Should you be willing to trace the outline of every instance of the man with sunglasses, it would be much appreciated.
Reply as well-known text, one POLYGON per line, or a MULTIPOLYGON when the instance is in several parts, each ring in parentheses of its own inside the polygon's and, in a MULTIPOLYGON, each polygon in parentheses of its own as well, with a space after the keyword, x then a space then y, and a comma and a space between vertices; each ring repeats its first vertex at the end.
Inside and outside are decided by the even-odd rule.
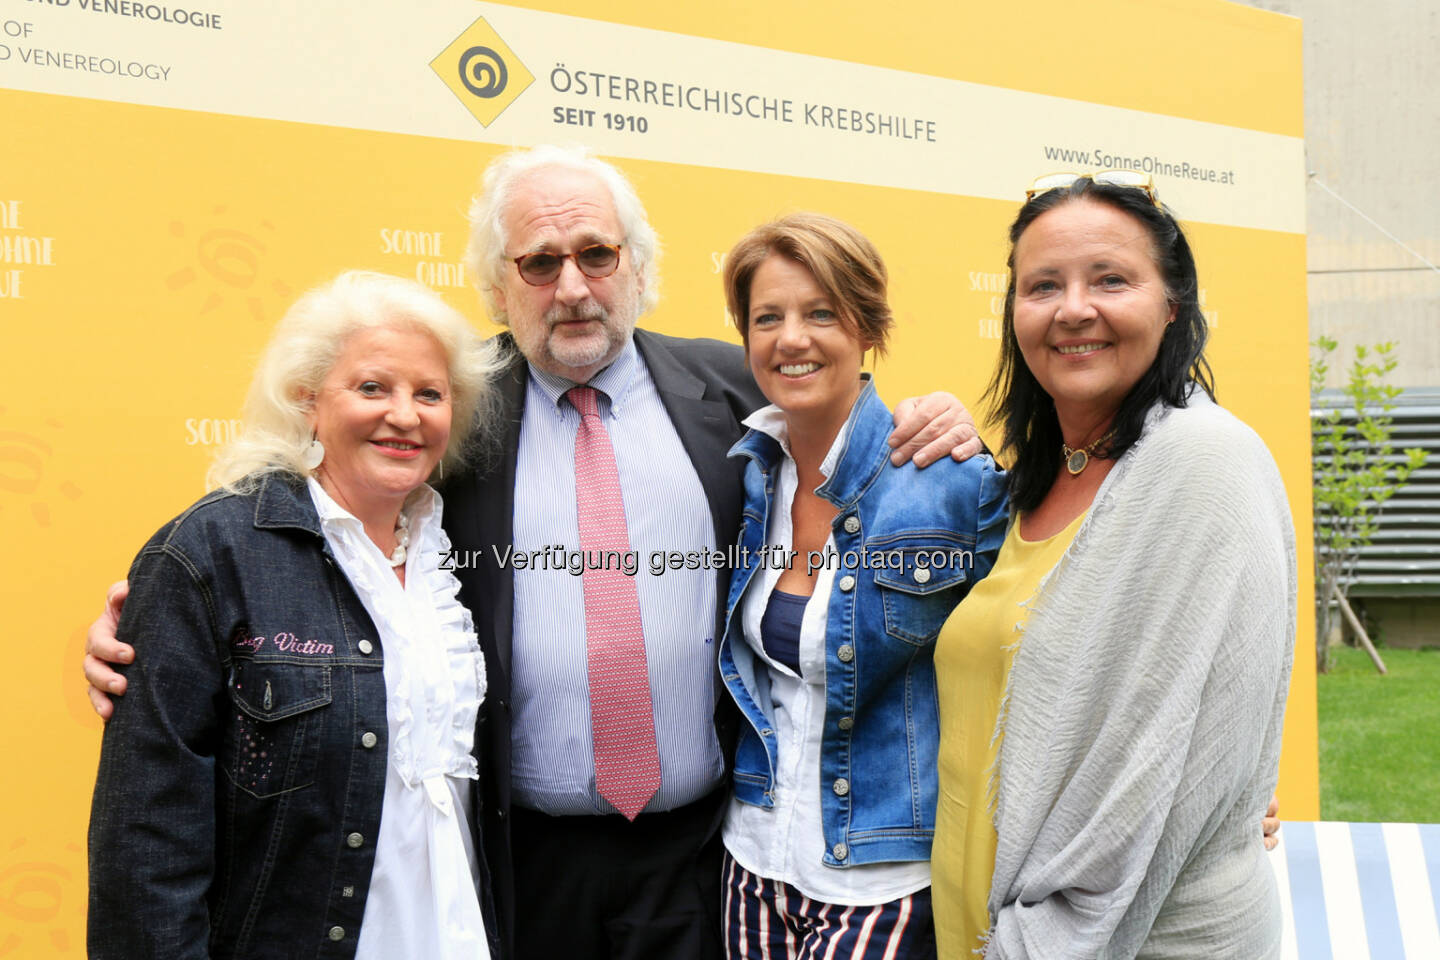
MULTIPOLYGON (((456 554, 487 559, 457 573, 485 656, 488 690, 475 743, 482 768, 478 823, 495 904, 500 956, 522 958, 719 958, 719 827, 724 810, 727 745, 733 742, 734 711, 719 693, 714 643, 728 575, 711 565, 650 574, 650 555, 721 550, 733 542, 741 511, 740 467, 726 458, 744 417, 764 404, 736 344, 670 337, 634 328, 657 299, 657 238, 632 187, 618 170, 581 150, 543 146, 504 154, 491 165, 472 208, 468 266, 512 356, 499 384, 502 404, 499 453, 445 484, 446 527, 456 554), (638 576, 590 568, 589 559, 611 552, 639 557, 638 576), (582 551, 582 572, 548 558, 582 551)), ((926 463, 953 452, 963 458, 981 449, 971 421, 953 397, 935 395, 897 407, 897 458, 926 463)), ((95 656, 118 659, 109 613, 92 627, 88 645, 95 656)), ((113 692, 115 675, 91 655, 85 669, 95 687, 113 692)))

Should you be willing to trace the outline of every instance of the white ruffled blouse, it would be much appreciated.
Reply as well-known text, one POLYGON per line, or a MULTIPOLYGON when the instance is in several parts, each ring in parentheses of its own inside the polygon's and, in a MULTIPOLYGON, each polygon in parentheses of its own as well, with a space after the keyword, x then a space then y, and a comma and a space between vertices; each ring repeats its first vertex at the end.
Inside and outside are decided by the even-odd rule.
POLYGON ((438 563, 451 546, 441 526, 442 498, 428 486, 420 486, 404 504, 410 533, 403 585, 360 521, 337 504, 312 477, 307 483, 327 542, 377 628, 384 656, 389 754, 376 855, 355 957, 360 960, 413 956, 449 960, 488 960, 489 953, 478 896, 478 862, 468 821, 472 784, 479 772, 472 751, 477 712, 486 688, 485 672, 470 613, 458 600, 459 581, 438 563))

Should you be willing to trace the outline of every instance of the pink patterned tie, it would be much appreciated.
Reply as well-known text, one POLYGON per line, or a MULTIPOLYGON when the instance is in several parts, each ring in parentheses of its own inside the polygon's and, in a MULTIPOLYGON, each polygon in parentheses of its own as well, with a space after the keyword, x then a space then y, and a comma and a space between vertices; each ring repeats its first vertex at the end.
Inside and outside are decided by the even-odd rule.
MULTIPOLYGON (((583 576, 594 763, 598 793, 632 821, 659 788, 661 780, 641 618, 635 581, 615 564, 596 564, 609 569, 584 569, 583 576)), ((596 389, 579 385, 565 394, 582 419, 575 440, 575 477, 581 551, 593 552, 625 554, 630 548, 615 457, 598 409, 596 389)))

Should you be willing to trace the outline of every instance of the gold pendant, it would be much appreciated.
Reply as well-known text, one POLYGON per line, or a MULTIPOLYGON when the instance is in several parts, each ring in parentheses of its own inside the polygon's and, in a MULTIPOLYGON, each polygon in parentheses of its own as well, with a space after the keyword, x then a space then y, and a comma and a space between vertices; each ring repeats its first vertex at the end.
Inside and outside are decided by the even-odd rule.
POLYGON ((1071 475, 1079 475, 1085 468, 1088 464, 1089 457, 1086 449, 1080 449, 1072 451, 1069 456, 1066 463, 1067 469, 1071 475))

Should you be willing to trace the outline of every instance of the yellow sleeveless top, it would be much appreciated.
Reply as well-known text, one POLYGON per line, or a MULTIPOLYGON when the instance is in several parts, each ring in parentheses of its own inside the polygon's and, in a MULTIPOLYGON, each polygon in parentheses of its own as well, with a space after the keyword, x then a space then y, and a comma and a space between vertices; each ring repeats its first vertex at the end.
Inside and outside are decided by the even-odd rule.
POLYGON ((946 622, 938 637, 935 659, 940 711, 939 790, 936 830, 932 854, 932 899, 939 957, 970 959, 990 926, 987 905, 996 848, 996 833, 990 814, 989 773, 997 758, 1000 744, 994 732, 1019 633, 1029 611, 1020 605, 1032 597, 1040 582, 1064 554, 1084 518, 1083 513, 1063 530, 1046 540, 1031 542, 1019 537, 1020 520, 1013 522, 990 574, 975 586, 946 622))

